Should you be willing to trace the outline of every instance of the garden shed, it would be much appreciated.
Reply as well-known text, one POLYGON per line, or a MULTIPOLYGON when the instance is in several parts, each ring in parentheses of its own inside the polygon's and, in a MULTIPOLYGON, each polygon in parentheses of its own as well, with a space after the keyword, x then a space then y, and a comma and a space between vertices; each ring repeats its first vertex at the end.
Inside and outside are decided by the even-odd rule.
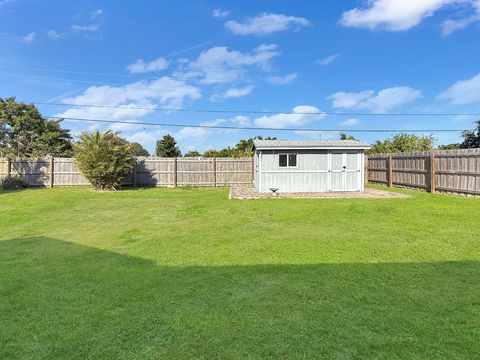
POLYGON ((303 141, 255 140, 253 145, 254 157, 254 185, 258 192, 269 192, 276 188, 280 192, 323 192, 364 191, 364 152, 370 145, 354 140, 325 140, 303 141))

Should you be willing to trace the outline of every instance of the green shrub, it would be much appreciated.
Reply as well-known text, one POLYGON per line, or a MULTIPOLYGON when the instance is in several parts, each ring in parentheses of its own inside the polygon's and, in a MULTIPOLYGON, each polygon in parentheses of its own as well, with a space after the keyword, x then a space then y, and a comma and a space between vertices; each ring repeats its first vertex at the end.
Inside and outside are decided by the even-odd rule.
POLYGON ((27 188, 29 185, 27 181, 21 178, 12 176, 8 176, 10 177, 5 177, 1 179, 0 180, 0 187, 4 190, 17 190, 27 188))
POLYGON ((128 174, 132 172, 136 160, 132 154, 132 147, 127 141, 119 137, 116 133, 109 131, 103 132, 95 131, 93 132, 84 132, 79 137, 80 141, 74 144, 74 155, 77 165, 82 173, 90 182, 95 189, 100 190, 116 190, 120 188, 122 182, 128 174))

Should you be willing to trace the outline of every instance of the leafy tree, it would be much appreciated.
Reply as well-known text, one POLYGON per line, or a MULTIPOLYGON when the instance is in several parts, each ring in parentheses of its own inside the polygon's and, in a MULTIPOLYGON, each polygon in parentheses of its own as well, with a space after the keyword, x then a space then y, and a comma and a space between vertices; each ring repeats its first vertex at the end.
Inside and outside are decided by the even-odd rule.
POLYGON ((192 150, 188 151, 188 152, 184 154, 184 157, 200 157, 201 155, 198 151, 194 150, 192 150))
POLYGON ((61 120, 49 120, 43 117, 34 105, 21 102, 16 102, 14 97, 8 98, 0 98, 0 155, 4 156, 21 158, 26 157, 42 157, 47 155, 60 156, 72 156, 72 140, 69 131, 60 127, 61 120))
POLYGON ((340 133, 340 140, 357 140, 356 138, 350 135, 348 135, 344 133, 340 133))
POLYGON ((164 136, 162 140, 157 141, 156 148, 156 155, 160 157, 177 157, 181 156, 181 152, 177 145, 177 143, 173 136, 172 136, 168 134, 164 136))
POLYGON ((132 144, 131 142, 132 154, 132 155, 137 156, 142 156, 146 157, 150 156, 149 152, 139 143, 137 142, 133 142, 132 144))
POLYGON ((389 139, 382 141, 377 141, 373 147, 367 151, 368 154, 379 153, 411 152, 423 151, 427 151, 432 150, 435 142, 435 138, 433 135, 425 136, 419 136, 412 134, 398 134, 389 139))
POLYGON ((220 150, 216 150, 210 149, 204 152, 203 157, 209 158, 212 157, 239 157, 234 155, 236 154, 235 149, 228 147, 220 150))
POLYGON ((245 139, 240 140, 235 146, 234 148, 228 147, 220 150, 216 150, 210 149, 204 152, 203 157, 227 157, 236 158, 245 157, 249 157, 253 156, 252 148, 254 140, 276 140, 276 137, 268 137, 264 138, 259 136, 253 138, 245 139))
POLYGON ((460 144, 460 148, 464 149, 473 148, 480 148, 480 120, 476 121, 475 122, 476 128, 472 131, 464 131, 462 135, 464 139, 464 141, 460 144))
POLYGON ((438 146, 438 150, 453 150, 462 148, 460 143, 451 143, 453 144, 440 145, 438 146))
POLYGON ((74 153, 77 165, 83 174, 97 190, 116 190, 120 188, 122 180, 132 171, 136 160, 132 154, 132 145, 128 143, 125 139, 120 138, 116 133, 109 131, 103 132, 95 131, 93 132, 84 132, 79 137, 79 141, 74 144, 74 153))

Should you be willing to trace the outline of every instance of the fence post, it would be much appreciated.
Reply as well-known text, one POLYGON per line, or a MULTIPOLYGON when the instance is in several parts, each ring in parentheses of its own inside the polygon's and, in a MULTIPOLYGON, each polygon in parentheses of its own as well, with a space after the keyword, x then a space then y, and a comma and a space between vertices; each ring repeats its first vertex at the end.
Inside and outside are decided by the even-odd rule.
POLYGON ((388 159, 388 187, 393 187, 393 172, 392 159, 392 155, 390 152, 388 159))
POLYGON ((254 183, 255 175, 255 153, 252 158, 251 165, 252 169, 251 174, 251 181, 252 185, 254 183))
POLYGON ((364 155, 364 183, 367 184, 369 183, 369 172, 368 174, 369 168, 369 162, 368 155, 364 155))
POLYGON ((135 160, 133 170, 133 187, 136 187, 136 171, 138 158, 135 158, 135 160))
POLYGON ((430 155, 430 191, 431 193, 435 193, 436 189, 436 170, 435 157, 435 153, 433 150, 430 155))
POLYGON ((174 160, 174 167, 173 182, 173 186, 176 187, 177 187, 177 157, 175 157, 174 160))
POLYGON ((53 155, 51 158, 50 156, 49 167, 49 186, 50 188, 54 187, 54 160, 53 155))
POLYGON ((11 175, 11 170, 12 168, 11 163, 11 159, 9 158, 7 158, 7 177, 10 177, 11 175))
POLYGON ((212 186, 216 187, 217 185, 217 172, 216 157, 213 157, 213 169, 214 185, 212 186))

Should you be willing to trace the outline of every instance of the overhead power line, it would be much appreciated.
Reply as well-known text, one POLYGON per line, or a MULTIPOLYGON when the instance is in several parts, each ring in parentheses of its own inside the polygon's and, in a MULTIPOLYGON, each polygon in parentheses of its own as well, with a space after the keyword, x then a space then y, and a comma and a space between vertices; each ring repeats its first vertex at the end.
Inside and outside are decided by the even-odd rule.
MULTIPOLYGON (((87 83, 96 85, 113 86, 126 86, 126 83, 99 81, 56 77, 41 75, 27 74, 9 71, 7 72, 0 72, 0 75, 21 77, 26 78, 42 79, 58 81, 66 81, 74 83, 87 83)), ((342 86, 351 85, 374 86, 379 83, 354 83, 332 82, 295 82, 293 85, 297 86, 302 85, 312 86, 313 85, 329 85, 342 86)), ((130 81, 138 82, 144 80, 156 80, 160 79, 164 76, 168 76, 169 75, 155 76, 142 76, 143 74, 124 74, 115 75, 111 74, 111 76, 119 76, 132 77, 130 81)), ((240 72, 243 70, 234 69, 226 70, 228 72, 240 72)), ((80 72, 63 71, 58 72, 79 73, 80 72)), ((107 75, 107 73, 96 73, 96 75, 107 75)), ((202 69, 197 69, 193 68, 192 71, 202 71, 202 69)), ((171 78, 174 80, 181 81, 180 79, 171 78)), ((184 84, 186 85, 195 86, 190 84, 184 84)), ((88 75, 88 72, 83 74, 88 75)), ((273 93, 269 92, 270 96, 273 93)), ((203 70, 207 70, 204 67, 203 70)), ((201 91, 205 92, 207 91, 203 90, 201 91)))
POLYGON ((259 110, 237 109, 178 109, 155 107, 138 107, 106 105, 90 104, 57 103, 47 102, 30 102, 26 101, 35 105, 58 106, 67 106, 74 107, 118 109, 133 110, 146 110, 155 112, 159 111, 164 112, 182 112, 205 113, 232 113, 236 114, 240 113, 247 114, 256 114, 273 115, 277 114, 300 115, 325 115, 348 116, 457 116, 461 115, 468 116, 480 116, 480 113, 397 113, 366 113, 344 112, 325 112, 321 111, 317 112, 305 112, 283 111, 269 111, 259 110))
POLYGON ((448 132, 462 132, 466 129, 322 129, 300 128, 283 128, 261 127, 249 127, 233 126, 211 125, 191 124, 169 123, 155 123, 136 121, 124 121, 101 119, 67 117, 46 117, 50 119, 86 122, 93 122, 115 124, 127 124, 147 126, 181 127, 198 128, 236 130, 251 130, 274 131, 290 131, 313 132, 346 132, 353 133, 351 132, 360 133, 425 133, 448 132))

